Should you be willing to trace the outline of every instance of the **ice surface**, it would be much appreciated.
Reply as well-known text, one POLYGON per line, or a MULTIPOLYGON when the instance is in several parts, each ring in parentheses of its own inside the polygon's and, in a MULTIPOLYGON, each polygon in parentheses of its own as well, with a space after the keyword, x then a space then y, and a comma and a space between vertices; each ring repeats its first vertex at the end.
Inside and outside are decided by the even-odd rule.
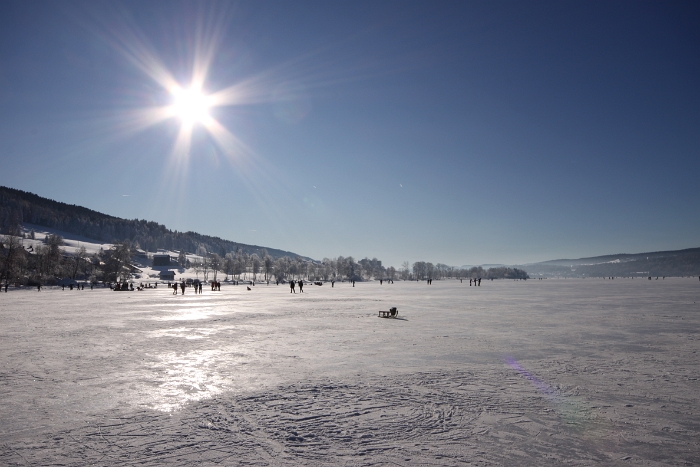
POLYGON ((287 285, 222 286, 222 291, 173 295, 165 286, 139 292, 113 292, 108 289, 73 291, 56 288, 13 290, 0 297, 0 465, 329 465, 421 465, 504 464, 508 465, 615 464, 671 465, 700 463, 698 401, 700 290, 699 280, 677 278, 649 282, 638 279, 602 280, 484 281, 480 288, 456 281, 387 284, 369 283, 305 286, 305 294, 290 294, 287 285), (395 305, 401 319, 379 319, 376 312, 395 305))

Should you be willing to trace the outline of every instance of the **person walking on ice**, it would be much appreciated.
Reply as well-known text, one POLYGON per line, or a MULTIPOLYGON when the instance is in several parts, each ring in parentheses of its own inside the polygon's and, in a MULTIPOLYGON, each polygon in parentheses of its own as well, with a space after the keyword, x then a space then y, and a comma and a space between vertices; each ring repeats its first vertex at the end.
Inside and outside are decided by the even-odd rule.
POLYGON ((295 282, 294 280, 290 280, 290 293, 296 293, 295 288, 295 282))

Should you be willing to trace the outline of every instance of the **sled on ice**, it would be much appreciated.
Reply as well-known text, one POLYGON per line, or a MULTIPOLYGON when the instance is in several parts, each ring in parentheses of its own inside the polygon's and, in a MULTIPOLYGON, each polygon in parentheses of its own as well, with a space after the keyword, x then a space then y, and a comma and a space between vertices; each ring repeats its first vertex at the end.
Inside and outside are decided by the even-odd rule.
POLYGON ((396 318, 398 315, 398 311, 396 307, 391 307, 389 311, 381 310, 379 312, 379 317, 384 318, 396 318))

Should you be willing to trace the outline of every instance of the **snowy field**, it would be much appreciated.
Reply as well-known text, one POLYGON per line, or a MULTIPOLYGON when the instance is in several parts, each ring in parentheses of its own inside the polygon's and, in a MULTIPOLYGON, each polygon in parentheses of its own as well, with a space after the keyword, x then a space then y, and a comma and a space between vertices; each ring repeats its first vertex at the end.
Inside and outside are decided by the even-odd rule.
POLYGON ((0 293, 0 466, 54 465, 354 465, 700 465, 700 284, 697 278, 660 280, 603 279, 482 282, 481 288, 457 281, 385 284, 369 283, 304 286, 305 294, 290 295, 288 285, 222 286, 222 291, 173 295, 166 287, 138 292, 72 291, 55 288, 0 293), (395 305, 401 319, 378 319, 377 312, 395 305))

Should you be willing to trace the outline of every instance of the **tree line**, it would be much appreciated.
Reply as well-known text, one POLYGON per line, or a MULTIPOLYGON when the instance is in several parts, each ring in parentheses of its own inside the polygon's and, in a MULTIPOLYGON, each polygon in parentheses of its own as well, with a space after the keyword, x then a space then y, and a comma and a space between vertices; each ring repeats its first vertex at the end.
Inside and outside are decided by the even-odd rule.
POLYGON ((223 258, 215 253, 209 254, 201 246, 197 252, 198 259, 191 261, 186 259, 186 254, 181 252, 178 257, 178 265, 182 268, 193 268, 198 278, 201 271, 204 279, 208 279, 208 274, 214 274, 214 281, 218 272, 224 273, 227 279, 231 277, 238 280, 294 280, 303 279, 317 281, 327 281, 410 280, 429 280, 481 278, 486 279, 529 279, 525 271, 515 268, 500 267, 485 270, 481 267, 463 268, 456 268, 439 263, 435 265, 429 262, 415 262, 410 268, 408 261, 398 270, 392 266, 386 267, 376 258, 364 258, 357 261, 351 256, 346 257, 326 258, 320 261, 309 260, 305 258, 284 256, 280 258, 272 258, 263 248, 261 256, 255 253, 249 255, 242 251, 226 254, 223 258))
POLYGON ((112 281, 125 280, 138 271, 133 261, 138 252, 154 252, 160 249, 178 252, 177 266, 182 269, 193 269, 198 278, 217 280, 220 274, 239 280, 348 280, 361 281, 374 279, 407 280, 482 278, 527 278, 525 271, 507 268, 482 269, 478 268, 467 269, 421 261, 412 264, 404 262, 401 268, 385 267, 378 258, 354 260, 353 256, 329 258, 317 261, 282 250, 243 244, 192 232, 172 231, 160 224, 143 220, 124 220, 82 207, 59 202, 30 193, 0 186, 0 233, 6 234, 0 238, 1 279, 6 282, 37 283, 51 283, 63 278, 97 281, 112 281), (90 255, 82 248, 71 254, 64 252, 61 235, 47 235, 42 243, 29 250, 23 246, 23 224, 33 224, 70 233, 114 245, 110 248, 90 255))
POLYGON ((64 238, 55 234, 47 235, 41 244, 35 243, 28 249, 23 244, 23 238, 15 232, 0 237, 0 279, 6 284, 12 283, 24 285, 55 284, 62 279, 82 280, 96 283, 97 281, 112 282, 130 279, 138 270, 132 262, 135 251, 128 241, 117 243, 107 250, 100 249, 99 253, 88 254, 85 247, 80 247, 71 255, 64 250, 64 238))
MULTIPOLYGON (((225 280, 282 281, 304 279, 309 281, 432 280, 475 278, 494 279, 499 278, 528 279, 527 272, 518 269, 504 268, 455 268, 439 263, 435 265, 429 262, 417 261, 410 268, 408 262, 404 262, 401 268, 385 267, 378 258, 356 260, 351 256, 346 257, 326 258, 319 262, 298 256, 284 256, 275 258, 264 248, 258 253, 249 253, 242 249, 227 253, 222 256, 215 252, 209 252, 204 244, 200 244, 193 252, 179 251, 172 267, 193 271, 198 279, 218 281, 225 274, 225 280)), ((42 242, 31 242, 31 246, 25 247, 24 242, 25 238, 35 239, 33 230, 28 236, 15 226, 5 235, 0 237, 1 280, 6 283, 19 283, 24 285, 53 284, 64 278, 94 282, 111 282, 128 280, 140 272, 138 262, 148 261, 143 252, 128 240, 115 243, 109 248, 89 255, 83 246, 70 253, 65 251, 63 238, 56 234, 46 235, 42 242)))

